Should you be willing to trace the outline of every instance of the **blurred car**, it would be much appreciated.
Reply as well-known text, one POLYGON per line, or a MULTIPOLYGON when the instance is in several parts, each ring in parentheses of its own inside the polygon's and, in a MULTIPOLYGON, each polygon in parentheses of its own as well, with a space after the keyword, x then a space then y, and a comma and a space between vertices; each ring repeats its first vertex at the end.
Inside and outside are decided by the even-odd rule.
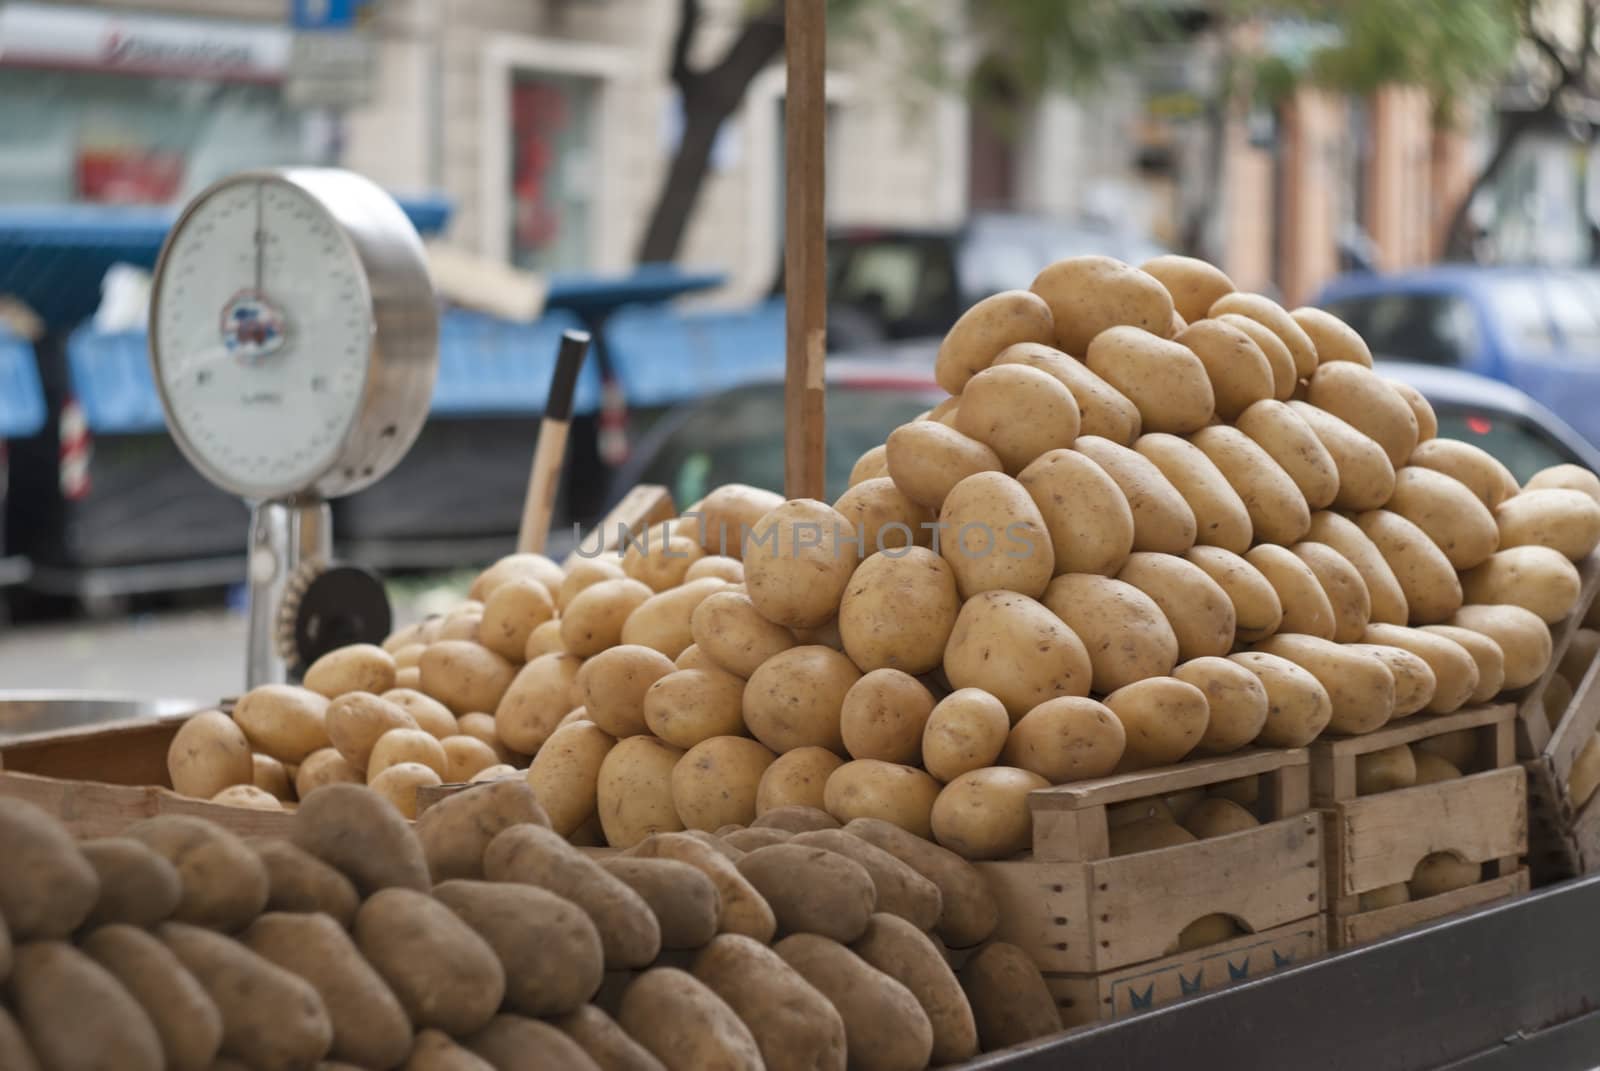
POLYGON ((1600 271, 1530 267, 1520 268, 1441 265, 1406 272, 1349 274, 1336 279, 1318 296, 1316 303, 1344 319, 1366 339, 1374 355, 1474 372, 1511 384, 1543 403, 1583 434, 1592 443, 1600 444, 1600 271))
MULTIPOLYGON (((968 307, 983 298, 1003 290, 1028 287, 1041 266, 1065 257, 1089 254, 1109 255, 1136 265, 1167 250, 1134 231, 1092 219, 1065 221, 1018 214, 978 213, 960 227, 940 230, 863 227, 839 228, 828 237, 829 346, 842 352, 887 340, 941 337, 968 307)), ((772 292, 775 297, 784 294, 781 269, 772 292)))
MULTIPOLYGON (((783 488, 784 390, 782 381, 762 381, 734 388, 676 408, 661 419, 640 442, 630 463, 618 472, 609 495, 612 504, 639 482, 668 487, 680 509, 721 484, 737 482, 781 492, 783 488)), ((1429 399, 1438 418, 1440 435, 1474 443, 1502 461, 1521 483, 1546 466, 1571 462, 1600 472, 1600 452, 1553 412, 1514 388, 1473 374, 1415 363, 1381 362, 1379 373, 1412 385, 1429 399)), ((826 496, 833 502, 847 487, 850 470, 862 453, 884 441, 892 430, 948 397, 931 375, 936 344, 925 340, 828 362, 826 496)))

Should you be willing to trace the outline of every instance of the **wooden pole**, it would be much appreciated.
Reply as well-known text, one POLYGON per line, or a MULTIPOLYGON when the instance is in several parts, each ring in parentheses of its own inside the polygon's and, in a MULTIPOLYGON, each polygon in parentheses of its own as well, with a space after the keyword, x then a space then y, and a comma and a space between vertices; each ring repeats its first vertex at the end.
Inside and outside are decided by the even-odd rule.
POLYGON ((577 381, 590 341, 589 333, 570 329, 563 334, 537 442, 524 501, 517 545, 517 553, 542 553, 545 548, 564 459, 577 381))
POLYGON ((788 498, 823 498, 825 493, 825 413, 826 253, 824 205, 826 95, 825 91, 825 0, 785 0, 785 40, 787 83, 785 106, 786 225, 785 230, 786 363, 785 412, 785 493, 788 498))

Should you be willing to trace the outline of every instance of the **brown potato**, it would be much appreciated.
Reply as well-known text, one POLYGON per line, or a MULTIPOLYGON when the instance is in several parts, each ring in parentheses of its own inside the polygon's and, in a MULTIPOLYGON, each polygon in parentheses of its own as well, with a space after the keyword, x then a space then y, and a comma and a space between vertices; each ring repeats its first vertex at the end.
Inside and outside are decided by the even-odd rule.
POLYGON ((721 900, 715 882, 695 866, 675 859, 611 856, 600 860, 601 867, 634 890, 645 902, 657 919, 662 949, 693 949, 704 945, 717 933, 721 914, 721 900))
POLYGON ((764 1064, 756 1041, 739 1016, 710 989, 692 975, 674 968, 658 967, 641 973, 625 990, 617 1017, 620 1027, 653 1054, 668 1071, 697 1071, 702 1068, 732 1071, 762 1071, 764 1064))
POLYGON ((1549 629, 1535 614, 1519 606, 1505 605, 1463 606, 1450 620, 1449 624, 1483 634, 1493 640, 1503 651, 1505 672, 1503 687, 1509 689, 1524 687, 1538 679, 1548 665, 1552 656, 1553 643, 1549 629))
POLYGON ((391 729, 383 734, 374 745, 367 765, 366 774, 369 785, 388 768, 404 763, 416 763, 426 766, 442 780, 448 766, 443 746, 437 738, 419 729, 391 729))
POLYGON ((758 816, 789 806, 804 806, 820 810, 824 808, 826 780, 845 760, 828 748, 809 746, 794 749, 778 756, 763 774, 757 789, 756 810, 758 816))
POLYGON ((1204 428, 1192 436, 1192 441, 1214 464, 1243 501, 1256 541, 1288 545, 1302 539, 1309 528, 1310 512, 1306 499, 1295 482, 1271 455, 1243 432, 1235 428, 1219 425, 1204 428))
POLYGON ((1430 704, 1437 688, 1437 680, 1429 664, 1420 656, 1405 648, 1371 643, 1349 644, 1354 649, 1378 657, 1389 669, 1395 680, 1395 707, 1392 717, 1399 718, 1418 712, 1430 704))
POLYGON ((1504 686, 1507 672, 1505 652, 1495 639, 1483 632, 1453 625, 1427 625, 1419 630, 1451 641, 1465 650, 1476 664, 1477 683, 1470 697, 1471 703, 1484 703, 1498 695, 1504 686))
POLYGON ((380 693, 393 687, 396 668, 393 656, 382 648, 369 644, 353 644, 333 650, 319 658, 306 670, 303 680, 305 688, 331 699, 348 692, 359 691, 380 693))
POLYGON ((1193 510, 1157 466, 1142 454, 1104 439, 1085 435, 1077 440, 1074 449, 1098 464, 1123 492, 1131 512, 1134 528, 1133 550, 1181 554, 1194 544, 1197 528, 1193 510))
POLYGON ((814 934, 802 933, 785 938, 773 950, 832 1004, 844 1023, 851 1067, 871 1071, 891 1071, 927 1067, 932 1052, 933 1032, 928 1017, 914 994, 897 980, 871 966, 847 948, 814 934))
POLYGON ((1434 682, 1432 694, 1423 709, 1434 714, 1448 713, 1460 708, 1471 698, 1478 685, 1478 664, 1463 646, 1447 637, 1435 635, 1426 630, 1383 624, 1372 624, 1364 631, 1363 640, 1370 644, 1380 644, 1409 652, 1419 658, 1427 665, 1434 682))
POLYGON ((1223 754, 1242 748, 1257 738, 1266 724, 1269 714, 1269 699, 1262 681, 1249 669, 1225 658, 1204 657, 1181 664, 1172 673, 1173 678, 1195 686, 1204 694, 1208 708, 1207 725, 1197 745, 1199 751, 1214 754, 1223 754))
POLYGON ((418 798, 419 790, 425 787, 436 787, 442 784, 442 779, 436 770, 419 762, 400 762, 383 770, 368 782, 368 787, 389 803, 406 819, 415 819, 421 811, 421 804, 418 798))
POLYGON ((461 731, 458 719, 444 703, 415 689, 400 687, 384 693, 381 698, 401 708, 412 717, 417 727, 442 740, 461 731))
POLYGON ((523 824, 550 825, 549 818, 526 780, 518 778, 467 788, 445 797, 422 813, 415 826, 415 834, 422 846, 432 880, 436 883, 452 879, 477 879, 483 876, 482 862, 484 853, 492 839, 504 829, 523 824))
MULTIPOLYGON (((177 920, 230 932, 246 925, 264 909, 270 892, 266 869, 254 852, 239 838, 222 827, 202 819, 181 815, 162 815, 130 825, 124 834, 142 842, 175 866, 183 885, 183 896, 173 916, 177 920)), ((14 930, 18 930, 17 917, 7 910, 6 915, 14 930)))
POLYGON ((113 974, 67 942, 40 939, 17 948, 9 996, 19 1024, 42 1068, 89 1068, 125 1071, 157 1071, 164 1066, 162 1041, 144 1011, 113 974))
POLYGON ((385 888, 368 898, 357 914, 353 936, 363 956, 382 977, 418 1028, 434 1027, 458 1036, 469 1034, 487 1024, 506 995, 506 975, 494 949, 442 901, 410 889, 385 888))
POLYGON ((973 955, 960 970, 959 979, 970 1003, 982 1049, 990 1052, 1059 1032, 1062 1026, 1056 1004, 1036 965, 1019 947, 1002 942, 992 942, 973 955))
POLYGON ((694 977, 707 986, 738 1015, 755 1039, 767 1071, 844 1071, 846 1064, 846 1039, 844 1023, 831 1003, 771 949, 744 936, 725 934, 717 937, 700 952, 693 965, 694 977))
POLYGON ((1223 296, 1234 291, 1235 286, 1225 273, 1210 263, 1195 258, 1170 254, 1165 254, 1151 259, 1140 265, 1140 270, 1156 278, 1168 291, 1172 297, 1176 313, 1191 324, 1207 316, 1212 305, 1223 296))
POLYGON ((1460 608, 1463 598, 1459 578, 1445 555, 1420 528, 1400 515, 1386 510, 1375 510, 1357 515, 1355 519, 1362 531, 1375 544, 1395 575, 1408 607, 1409 623, 1419 625, 1442 622, 1460 608))
POLYGON ((1139 552, 1131 555, 1117 577, 1143 592, 1158 606, 1172 627, 1178 643, 1178 657, 1184 660, 1209 655, 1223 655, 1232 649, 1236 622, 1232 602, 1225 591, 1201 568, 1184 559, 1169 555, 1139 552))
POLYGON ((1155 677, 1128 685, 1105 697, 1105 704, 1123 725, 1126 740, 1122 761, 1123 769, 1138 769, 1177 762, 1197 746, 1207 729, 1209 712, 1205 695, 1198 687, 1172 677, 1155 677))
POLYGON ((260 839, 250 843, 268 873, 269 895, 266 908, 269 912, 319 913, 328 915, 346 929, 352 924, 360 902, 355 887, 348 878, 323 861, 285 840, 260 839))
POLYGON ((951 693, 933 707, 924 725, 919 744, 922 763, 929 773, 942 782, 949 782, 967 771, 993 765, 1005 746, 1012 727, 1006 708, 997 698, 977 688, 962 688, 951 693))
POLYGON ((522 1015, 550 1016, 568 1014, 584 1004, 600 987, 603 965, 602 943, 593 922, 578 906, 549 891, 527 884, 456 879, 437 884, 433 895, 490 945, 501 964, 505 981, 505 1007, 522 1015))
POLYGON ((582 825, 597 814, 599 773, 605 758, 616 743, 615 739, 590 721, 560 726, 546 742, 527 771, 526 782, 544 807, 550 826, 563 836, 570 836, 582 825))
POLYGON ((1374 360, 1367 345, 1356 331, 1337 317, 1319 308, 1305 306, 1294 310, 1289 314, 1310 339, 1318 355, 1319 363, 1331 361, 1348 361, 1371 369, 1374 360))
POLYGON ((1550 547, 1574 561, 1587 556, 1600 540, 1600 505, 1585 491, 1551 487, 1524 491, 1505 500, 1494 511, 1499 533, 1499 547, 1534 545, 1550 547))
MULTIPOLYGON (((325 716, 326 732, 334 749, 351 765, 364 773, 368 767, 373 749, 379 739, 392 729, 419 729, 417 721, 404 707, 371 693, 353 692, 340 697, 329 704, 325 716)), ((309 761, 309 755, 301 763, 309 761)))
POLYGON ((1034 773, 1052 785, 1110 775, 1122 760, 1127 740, 1123 724, 1110 709, 1101 703, 1087 697, 1062 697, 1046 701, 1030 711, 1012 727, 999 757, 1003 764, 1034 773))
POLYGON ((567 1016, 555 1020, 554 1024, 584 1051, 600 1071, 664 1071, 660 1062, 641 1045, 635 1041, 604 1011, 589 1003, 567 1016))
POLYGON ((590 720, 613 737, 620 738, 648 733, 643 707, 645 694, 652 685, 676 669, 671 660, 658 651, 637 645, 622 645, 605 650, 584 661, 575 678, 575 699, 585 707, 590 720))
POLYGON ((1485 561, 1498 547, 1499 533, 1493 516, 1465 485, 1451 477, 1427 468, 1409 465, 1397 470, 1395 490, 1385 508, 1407 519, 1424 531, 1457 570, 1471 569, 1485 561))
POLYGON ((295 790, 298 798, 302 798, 326 784, 342 783, 365 784, 365 770, 353 765, 334 748, 330 747, 313 752, 298 768, 295 775, 295 790))
POLYGON ((1272 397, 1279 401, 1287 401, 1292 397, 1299 382, 1294 360, 1288 348, 1280 337, 1258 321, 1237 313, 1227 313, 1214 318, 1218 322, 1237 329, 1249 337, 1261 351, 1267 362, 1272 374, 1274 386, 1272 397))
POLYGON ((531 553, 517 553, 502 558, 479 574, 469 590, 469 599, 485 604, 500 585, 514 578, 526 577, 536 580, 552 591, 558 589, 564 578, 561 568, 558 564, 541 554, 531 553))
POLYGON ((1337 361, 1318 367, 1311 377, 1307 399, 1310 405, 1328 412, 1349 424, 1379 444, 1397 470, 1406 463, 1417 444, 1419 431, 1415 414, 1403 398, 1371 370, 1347 361, 1337 361))
POLYGON ((1280 633, 1254 646, 1254 650, 1288 659, 1305 669, 1321 683, 1331 701, 1333 710, 1327 726, 1335 732, 1353 735, 1373 731, 1388 722, 1395 709, 1395 682, 1393 674, 1381 658, 1313 636, 1280 633))
POLYGON ((845 696, 861 675, 847 657, 827 647, 813 645, 790 648, 768 659, 754 673, 743 690, 743 718, 750 733, 778 755, 799 747, 820 746, 841 754, 843 750, 840 717, 845 696))
POLYGON ((1470 603, 1515 605, 1534 613, 1548 624, 1555 624, 1569 615, 1578 604, 1581 588, 1581 579, 1576 567, 1557 550, 1541 546, 1530 545, 1509 548, 1496 553, 1462 577, 1464 598, 1470 603))
POLYGON ((714 737, 741 734, 744 729, 741 711, 746 682, 731 674, 713 668, 709 670, 676 670, 658 679, 645 693, 643 706, 645 723, 650 732, 675 747, 687 749, 714 737))
POLYGON ((619 741, 607 754, 601 764, 596 789, 599 820, 608 844, 621 848, 631 847, 650 833, 680 831, 683 827, 671 798, 671 772, 683 754, 681 750, 652 736, 635 736, 619 741))
MULTIPOLYGON (((223 1028, 218 1007, 168 947, 152 935, 133 925, 114 924, 98 928, 81 940, 81 949, 114 977, 142 1008, 160 1039, 167 1066, 172 1071, 208 1071, 221 1048, 223 1028)), ((6 1052, 0 1044, 0 1062, 6 1052)))
POLYGON ((711 830, 729 824, 746 824, 756 819, 756 796, 761 777, 777 756, 757 741, 737 735, 718 735, 703 740, 689 748, 673 769, 671 777, 672 798, 680 820, 689 829, 711 830))
POLYGON ((886 455, 889 475, 898 490, 910 500, 927 509, 937 510, 953 487, 967 476, 984 471, 1003 472, 1003 463, 993 449, 937 421, 915 421, 891 431, 886 444, 886 455))
POLYGON ((901 917, 921 931, 931 930, 938 922, 942 908, 942 897, 938 887, 907 864, 884 850, 841 829, 822 829, 794 834, 789 843, 835 852, 859 863, 871 877, 876 895, 876 911, 901 917))
POLYGON ((1007 472, 1016 473, 1048 450, 1070 447, 1079 433, 1080 415, 1076 400, 1068 388, 1046 372, 1021 364, 1009 364, 978 371, 963 388, 955 418, 955 429, 993 449, 1007 472))
POLYGON ((1334 610, 1325 589, 1307 563, 1284 546, 1264 543, 1252 549, 1245 557, 1273 586, 1283 607, 1280 631, 1310 635, 1329 640, 1334 639, 1337 627, 1334 610))
POLYGON ((322 787, 302 801, 292 822, 291 839, 295 845, 344 873, 364 898, 385 887, 396 886, 425 891, 431 887, 427 862, 420 845, 401 816, 374 793, 359 785, 337 784, 322 787))
POLYGON ((1133 326, 1166 338, 1172 329, 1174 307, 1172 297, 1158 279, 1109 256, 1079 256, 1058 260, 1041 271, 1032 282, 1029 289, 1044 300, 1054 320, 1055 345, 1074 357, 1083 357, 1095 337, 1108 328, 1120 325, 1133 326))
POLYGON ((522 667, 504 693, 494 712, 497 736, 512 750, 527 755, 535 754, 555 729, 562 717, 581 704, 582 698, 576 681, 583 660, 573 654, 553 653, 540 656, 522 667))
POLYGON ((1419 443, 1408 463, 1437 471, 1455 479, 1464 485, 1491 511, 1507 498, 1519 492, 1517 480, 1499 460, 1475 445, 1451 439, 1433 439, 1419 443))
POLYGON ((972 865, 953 852, 886 821, 870 818, 859 818, 846 825, 845 831, 891 854, 934 883, 941 893, 941 911, 935 931, 950 948, 968 948, 987 940, 999 924, 998 906, 986 881, 972 865))
POLYGON ((253 787, 269 794, 281 802, 294 802, 294 791, 286 767, 276 759, 256 752, 252 755, 253 777, 253 787))
POLYGON ((497 1071, 517 1071, 529 1067, 558 1067, 575 1071, 602 1071, 577 1042, 549 1023, 513 1014, 498 1014, 486 1026, 465 1039, 472 1052, 486 1061, 497 1071))
POLYGON ((698 833, 690 832, 652 835, 630 850, 629 855, 643 859, 669 859, 692 866, 711 881, 717 892, 717 930, 721 933, 735 933, 767 944, 773 939, 777 924, 772 908, 754 887, 739 873, 734 864, 744 853, 724 854, 724 845, 712 838, 703 841, 698 833))
POLYGON ((933 519, 931 511, 909 499, 886 477, 876 477, 851 486, 834 504, 834 508, 849 522, 849 529, 859 535, 856 557, 863 558, 879 552, 913 546, 926 546, 929 541, 929 524, 933 519))
MULTIPOLYGON (((183 891, 180 875, 172 863, 139 840, 128 837, 108 837, 81 841, 79 847, 84 859, 92 866, 99 882, 99 897, 83 925, 92 926, 120 923, 149 927, 173 914, 180 903, 183 891)), ((0 981, 4 978, 9 940, 0 937, 0 981)))
POLYGON ((404 1071, 498 1071, 494 1066, 468 1049, 458 1045, 442 1032, 434 1029, 424 1029, 417 1033, 411 1055, 404 1067, 404 1071))
POLYGON ((959 1063, 978 1054, 978 1036, 972 1010, 964 991, 940 951, 924 933, 905 920, 891 914, 877 913, 869 922, 867 931, 851 947, 865 962, 906 987, 918 1001, 929 1020, 933 1031, 932 1063, 938 1066, 959 1063))
MULTIPOLYGON (((1333 616, 1332 640, 1343 643, 1355 642, 1361 638, 1371 618, 1371 601, 1366 584, 1360 572, 1340 552, 1325 544, 1314 542, 1300 542, 1291 548, 1295 556, 1308 567, 1325 595, 1333 616)), ((1306 629, 1295 629, 1284 625, 1287 631, 1311 631, 1306 629)))

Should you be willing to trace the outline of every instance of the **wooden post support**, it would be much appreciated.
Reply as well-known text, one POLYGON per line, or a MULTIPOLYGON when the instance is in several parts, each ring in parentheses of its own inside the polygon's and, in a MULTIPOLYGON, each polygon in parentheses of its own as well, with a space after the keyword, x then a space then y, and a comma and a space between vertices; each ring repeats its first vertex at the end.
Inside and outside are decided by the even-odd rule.
POLYGON ((787 84, 785 104, 786 159, 785 294, 786 302, 785 493, 788 498, 825 498, 825 414, 826 252, 824 206, 825 146, 825 0, 785 0, 785 37, 787 84))
POLYGON ((545 549, 561 472, 563 466, 577 380, 590 342, 589 333, 570 329, 563 334, 537 442, 524 501, 517 545, 517 553, 542 553, 545 549))

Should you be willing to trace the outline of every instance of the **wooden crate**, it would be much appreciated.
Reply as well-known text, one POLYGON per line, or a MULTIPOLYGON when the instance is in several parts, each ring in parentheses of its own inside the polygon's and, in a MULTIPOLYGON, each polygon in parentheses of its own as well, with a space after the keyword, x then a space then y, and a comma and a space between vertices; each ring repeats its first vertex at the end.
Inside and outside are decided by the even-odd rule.
POLYGON ((292 815, 217 804, 182 796, 173 791, 166 767, 167 750, 175 733, 188 715, 76 727, 0 744, 0 795, 27 800, 63 821, 76 836, 111 836, 140 820, 160 814, 186 814, 210 819, 241 835, 286 835, 292 815))
POLYGON ((999 902, 1001 921, 995 938, 1020 945, 1034 958, 1058 998, 1064 1024, 1072 1025, 1115 1017, 1147 1001, 1161 1003, 1184 992, 1209 990, 1236 980, 1225 969, 1204 966, 1231 951, 1250 976, 1323 951, 1321 815, 1309 809, 1308 753, 1303 750, 1254 750, 1232 755, 1040 790, 1030 796, 1034 825, 1033 853, 1024 859, 977 864, 999 902), (1107 806, 1255 775, 1262 777, 1260 828, 1170 848, 1110 857, 1107 806), (1194 920, 1214 913, 1232 916, 1247 933, 1226 943, 1175 954, 1179 934, 1194 920))
POLYGON ((1568 786, 1575 760, 1600 726, 1600 661, 1591 663, 1575 690, 1573 700, 1540 754, 1524 763, 1528 775, 1530 836, 1529 863, 1535 881, 1544 884, 1600 870, 1600 792, 1578 806, 1571 797, 1568 786))
POLYGON ((1551 679, 1555 676, 1576 632, 1583 627, 1583 622, 1600 589, 1600 550, 1578 564, 1581 583, 1578 603, 1567 617, 1551 627, 1552 653, 1550 661, 1539 679, 1513 696, 1517 706, 1517 755, 1524 760, 1535 760, 1546 754, 1554 734, 1544 710, 1544 693, 1551 679))
POLYGON ((1342 949, 1472 907, 1527 890, 1528 872, 1519 862, 1528 845, 1526 772, 1515 760, 1514 737, 1517 705, 1506 703, 1466 709, 1445 715, 1407 717, 1369 735, 1320 739, 1311 746, 1312 798, 1328 815, 1326 838, 1330 945, 1342 949), (1463 778, 1364 796, 1356 795, 1356 759, 1364 754, 1460 730, 1473 731, 1477 744, 1476 769, 1463 778), (1417 863, 1426 855, 1451 850, 1467 862, 1484 864, 1486 878, 1475 886, 1384 909, 1361 911, 1359 895, 1410 879, 1417 863))

